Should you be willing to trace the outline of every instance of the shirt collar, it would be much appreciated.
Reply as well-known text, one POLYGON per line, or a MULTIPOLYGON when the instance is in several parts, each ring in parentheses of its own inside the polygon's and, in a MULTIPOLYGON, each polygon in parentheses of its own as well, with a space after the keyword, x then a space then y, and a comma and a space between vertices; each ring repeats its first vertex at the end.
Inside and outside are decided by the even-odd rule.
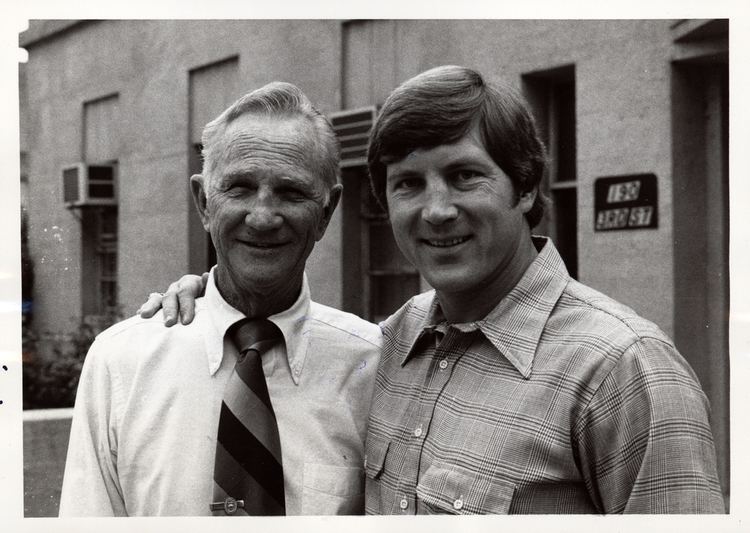
MULTIPOLYGON (((304 328, 310 307, 310 291, 307 276, 303 274, 302 288, 298 297, 292 306, 281 312, 267 318, 281 330, 285 342, 287 362, 294 371, 290 373, 296 385, 298 384, 307 351, 307 337, 304 333, 304 328)), ((205 336, 205 341, 209 372, 212 376, 219 370, 224 354, 224 340, 227 330, 239 320, 245 318, 244 314, 229 304, 221 295, 215 283, 215 266, 211 271, 208 281, 204 298, 213 330, 210 334, 205 336)))
MULTIPOLYGON (((468 332, 479 329, 495 348, 527 379, 531 376, 534 356, 545 325, 553 308, 570 279, 565 266, 551 240, 541 237, 532 237, 539 253, 517 284, 496 306, 484 319, 471 323, 450 325, 462 331, 468 332)), ((435 330, 443 330, 448 327, 437 297, 434 297, 424 320, 424 327, 417 331, 413 339, 409 339, 411 346, 402 363, 406 363, 413 353, 417 352, 417 343, 435 330)))

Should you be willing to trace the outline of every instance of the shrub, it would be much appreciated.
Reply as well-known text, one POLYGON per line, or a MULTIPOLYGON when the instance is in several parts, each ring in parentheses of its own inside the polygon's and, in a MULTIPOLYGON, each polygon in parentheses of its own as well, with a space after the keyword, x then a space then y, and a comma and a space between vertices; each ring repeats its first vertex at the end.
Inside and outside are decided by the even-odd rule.
POLYGON ((71 407, 74 405, 76 392, 81 371, 86 354, 97 334, 122 318, 121 312, 112 312, 105 315, 94 315, 83 317, 72 332, 67 334, 46 332, 38 336, 28 328, 23 327, 23 409, 71 407), (44 353, 39 349, 44 346, 44 353))

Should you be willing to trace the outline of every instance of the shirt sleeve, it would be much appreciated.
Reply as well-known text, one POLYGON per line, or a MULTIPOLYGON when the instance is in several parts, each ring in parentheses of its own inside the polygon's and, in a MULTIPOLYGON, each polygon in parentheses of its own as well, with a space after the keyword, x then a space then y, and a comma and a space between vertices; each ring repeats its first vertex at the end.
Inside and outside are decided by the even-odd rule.
POLYGON ((62 489, 59 516, 123 516, 127 514, 117 473, 117 445, 116 416, 116 386, 105 352, 107 343, 97 339, 89 350, 81 373, 75 405, 62 489))
POLYGON ((671 345, 658 339, 644 338, 629 347, 597 390, 575 427, 573 438, 578 451, 582 473, 593 500, 603 513, 725 513, 717 473, 714 445, 708 418, 708 403, 691 368, 671 345))

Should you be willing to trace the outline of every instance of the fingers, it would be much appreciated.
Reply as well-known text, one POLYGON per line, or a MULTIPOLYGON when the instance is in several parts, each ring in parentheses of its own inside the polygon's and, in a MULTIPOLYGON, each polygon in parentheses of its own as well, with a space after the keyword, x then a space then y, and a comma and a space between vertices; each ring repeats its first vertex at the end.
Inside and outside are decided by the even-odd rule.
POLYGON ((175 321, 178 314, 182 324, 187 324, 191 323, 195 315, 195 300, 204 293, 206 284, 208 279, 208 273, 201 276, 191 275, 189 274, 184 276, 169 289, 165 295, 165 302, 168 295, 169 297, 169 304, 163 303, 166 312, 167 305, 170 305, 170 318, 171 316, 171 306, 175 304, 175 321))
POLYGON ((164 322, 165 326, 170 327, 177 323, 177 319, 179 315, 180 304, 177 296, 180 289, 180 280, 171 284, 168 289, 164 294, 162 298, 161 303, 163 310, 164 322))
POLYGON ((177 294, 179 305, 180 321, 181 319, 182 324, 188 324, 192 322, 195 312, 195 295, 192 286, 187 282, 180 286, 180 289, 177 294))
POLYGON ((186 275, 176 282, 173 282, 165 293, 150 293, 147 302, 136 312, 143 318, 151 318, 162 307, 165 326, 170 327, 177 323, 178 317, 182 324, 187 325, 193 321, 195 314, 195 300, 204 293, 209 277, 209 273, 205 273, 201 276, 186 275))
POLYGON ((148 297, 147 301, 140 307, 136 314, 137 314, 142 318, 150 318, 156 314, 161 307, 162 297, 162 293, 151 293, 148 297))

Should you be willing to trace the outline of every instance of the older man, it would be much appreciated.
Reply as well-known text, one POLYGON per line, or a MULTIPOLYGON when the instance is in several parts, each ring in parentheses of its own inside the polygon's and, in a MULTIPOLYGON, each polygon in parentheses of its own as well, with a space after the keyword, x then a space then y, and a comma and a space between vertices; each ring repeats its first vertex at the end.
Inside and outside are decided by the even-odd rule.
POLYGON ((337 141, 329 123, 293 84, 273 83, 243 97, 204 128, 203 140, 205 161, 203 174, 191 177, 192 192, 204 226, 216 246, 218 261, 209 279, 205 297, 197 301, 195 320, 189 325, 166 329, 160 319, 131 318, 103 332, 91 347, 82 374, 75 409, 60 508, 60 515, 361 514, 364 494, 363 451, 366 422, 381 339, 378 327, 349 314, 311 302, 303 267, 316 241, 322 238, 340 196, 337 141))
POLYGON ((369 420, 366 448, 366 512, 373 514, 500 513, 684 513, 724 512, 718 481, 706 399, 693 372, 664 333, 626 307, 571 279, 551 240, 530 235, 545 210, 538 186, 545 170, 545 156, 530 114, 521 99, 509 88, 489 84, 476 72, 462 67, 440 67, 411 78, 388 96, 370 138, 368 160, 374 194, 387 209, 397 245, 435 290, 414 297, 382 324, 384 343, 369 420))

